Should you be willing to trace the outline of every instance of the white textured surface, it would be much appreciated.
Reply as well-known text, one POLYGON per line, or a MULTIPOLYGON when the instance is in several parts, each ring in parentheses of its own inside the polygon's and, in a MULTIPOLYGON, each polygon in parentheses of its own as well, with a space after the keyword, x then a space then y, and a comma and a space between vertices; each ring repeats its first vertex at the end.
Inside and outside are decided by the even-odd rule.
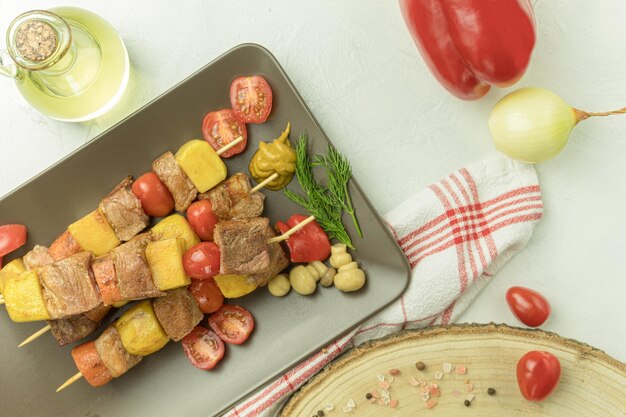
MULTIPOLYGON (((494 154, 486 122, 490 109, 507 90, 495 90, 479 102, 460 102, 442 89, 426 69, 405 27, 395 0, 329 0, 310 2, 284 0, 174 1, 157 0, 109 1, 0 1, 0 39, 13 16, 27 10, 68 4, 89 8, 105 17, 119 30, 128 47, 134 71, 134 82, 122 108, 98 121, 81 125, 64 124, 39 115, 23 101, 9 79, 0 80, 0 195, 4 195, 228 49, 244 41, 262 44, 275 54, 334 143, 350 157, 357 178, 380 212, 386 212, 414 192, 458 167, 494 154)), ((524 285, 540 290, 552 303, 553 315, 543 328, 597 347, 626 362, 626 321, 626 116, 607 119, 586 121, 575 130, 570 144, 559 157, 538 167, 545 203, 545 215, 528 247, 500 272, 460 319, 469 322, 504 322, 519 326, 505 304, 504 293, 510 285, 524 285)), ((528 72, 517 86, 544 86, 556 91, 574 106, 596 111, 626 106, 626 24, 626 2, 619 0, 592 2, 584 0, 538 0, 535 9, 539 37, 528 72)))

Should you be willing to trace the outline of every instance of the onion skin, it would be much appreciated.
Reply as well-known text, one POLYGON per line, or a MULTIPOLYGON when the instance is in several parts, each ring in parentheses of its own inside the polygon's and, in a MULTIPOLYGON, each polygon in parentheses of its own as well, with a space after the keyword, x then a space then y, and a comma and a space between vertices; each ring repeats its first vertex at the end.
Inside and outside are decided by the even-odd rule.
POLYGON ((581 112, 571 107, 557 95, 549 90, 541 88, 522 88, 506 95, 495 106, 491 113, 488 123, 496 148, 510 157, 523 162, 536 163, 550 159, 557 155, 567 144, 571 131, 581 118, 581 112))

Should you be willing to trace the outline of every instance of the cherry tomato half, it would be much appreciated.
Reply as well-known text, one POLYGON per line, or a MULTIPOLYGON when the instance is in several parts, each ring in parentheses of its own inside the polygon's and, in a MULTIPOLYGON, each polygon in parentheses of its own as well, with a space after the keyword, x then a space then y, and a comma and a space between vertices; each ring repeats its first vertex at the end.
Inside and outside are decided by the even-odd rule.
POLYGON ((186 212, 188 221, 201 240, 206 241, 213 241, 213 234, 215 226, 219 221, 219 218, 212 212, 212 203, 208 200, 201 200, 191 204, 186 212))
POLYGON ((225 304, 216 312, 209 316, 208 321, 209 325, 224 342, 239 345, 245 342, 253 330, 255 325, 254 319, 250 312, 240 306, 229 305, 225 304))
POLYGON ((245 123, 262 123, 266 121, 272 109, 273 95, 272 91, 268 83, 262 76, 256 75, 245 77, 238 77, 232 83, 230 89, 230 98, 231 104, 235 117, 239 120, 245 123))
POLYGON ((188 288, 196 300, 201 311, 206 314, 214 313, 222 307, 224 301, 224 297, 221 291, 213 279, 199 280, 192 279, 192 283, 188 288))
POLYGON ((220 362, 224 355, 225 347, 222 341, 214 332, 200 326, 196 326, 192 331, 181 340, 182 347, 187 357, 192 364, 199 369, 208 370, 212 369, 220 362))
POLYGON ((212 278, 219 273, 220 265, 220 251, 218 246, 212 242, 200 242, 186 251, 183 257, 183 266, 188 276, 195 279, 202 280, 212 278))
POLYGON ((519 388, 522 394, 527 400, 540 402, 544 400, 552 393, 559 383, 561 372, 561 368, 559 360, 549 352, 541 351, 530 351, 521 357, 517 365, 517 379, 519 388))
POLYGON ((9 224, 0 226, 0 258, 24 245, 27 239, 27 230, 26 226, 19 224, 9 224))
POLYGON ((204 118, 202 126, 202 130, 204 137, 216 151, 228 144, 240 136, 243 137, 243 141, 227 151, 221 154, 221 158, 229 158, 244 151, 247 144, 247 132, 245 124, 238 120, 231 109, 224 109, 216 112, 209 112, 204 118))
POLYGON ((545 297, 533 290, 525 287, 515 286, 508 289, 506 293, 506 300, 511 310, 518 319, 526 325, 532 327, 537 327, 544 323, 550 315, 551 309, 549 304, 545 297))
POLYGON ((164 217, 174 210, 174 200, 172 195, 166 186, 154 172, 148 172, 139 177, 132 185, 132 191, 139 199, 146 214, 153 217, 164 217))

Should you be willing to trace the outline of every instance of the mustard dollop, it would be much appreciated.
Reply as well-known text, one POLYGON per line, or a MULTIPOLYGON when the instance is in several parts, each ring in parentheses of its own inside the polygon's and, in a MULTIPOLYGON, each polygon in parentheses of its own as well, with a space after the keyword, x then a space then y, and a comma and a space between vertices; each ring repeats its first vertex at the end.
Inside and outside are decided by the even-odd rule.
POLYGON ((292 179, 294 175, 296 167, 296 152, 289 141, 290 123, 288 123, 286 128, 279 137, 271 143, 264 142, 260 142, 259 148, 250 161, 249 168, 252 177, 259 183, 261 183, 275 173, 279 175, 264 187, 274 191, 284 188, 292 179))

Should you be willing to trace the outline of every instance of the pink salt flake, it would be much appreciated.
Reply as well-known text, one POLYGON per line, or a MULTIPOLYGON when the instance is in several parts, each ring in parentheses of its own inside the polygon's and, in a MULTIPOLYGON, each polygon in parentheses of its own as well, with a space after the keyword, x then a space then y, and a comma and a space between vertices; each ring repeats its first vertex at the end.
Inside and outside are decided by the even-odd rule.
POLYGON ((394 368, 389 371, 389 373, 390 375, 395 376, 400 375, 400 370, 396 368, 394 368))
POLYGON ((467 392, 472 392, 474 388, 473 384, 470 383, 465 386, 467 387, 465 387, 467 392))
POLYGON ((419 383, 416 379, 415 377, 410 377, 408 380, 408 382, 411 386, 416 387, 420 384, 419 383))
POLYGON ((458 390, 456 389, 452 391, 452 395, 456 397, 459 397, 461 394, 462 393, 458 390))
POLYGON ((390 399, 389 406, 391 408, 396 408, 398 404, 398 401, 396 399, 392 399, 391 401, 390 399))
POLYGON ((387 389, 390 387, 390 383, 387 381, 382 381, 378 383, 381 388, 386 390, 387 389))
POLYGON ((371 394, 373 398, 380 398, 380 395, 378 391, 377 390, 373 390, 369 392, 371 393, 369 394, 371 394))
POLYGON ((383 400, 381 399, 380 399, 377 401, 380 406, 381 406, 385 405, 383 400))
POLYGON ((467 371, 467 369, 466 367, 462 365, 457 365, 455 369, 455 373, 459 375, 465 375, 467 371))
POLYGON ((430 409, 437 405, 437 400, 435 399, 431 399, 424 404, 426 408, 430 409))
POLYGON ((439 388, 431 388, 430 392, 429 392, 431 397, 436 397, 440 396, 440 392, 439 388))

